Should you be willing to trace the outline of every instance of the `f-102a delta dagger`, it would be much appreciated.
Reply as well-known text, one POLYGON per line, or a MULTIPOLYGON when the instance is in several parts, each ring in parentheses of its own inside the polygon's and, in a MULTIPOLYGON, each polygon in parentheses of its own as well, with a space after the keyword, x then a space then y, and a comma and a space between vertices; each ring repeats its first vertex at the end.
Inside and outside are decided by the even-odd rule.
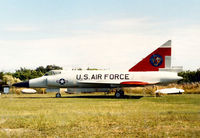
POLYGON ((139 86, 154 85, 166 83, 175 82, 183 78, 178 76, 176 70, 174 71, 171 66, 171 40, 169 40, 154 51, 134 66, 125 72, 115 71, 61 71, 51 71, 42 77, 23 82, 13 84, 13 86, 17 87, 40 88, 46 88, 46 92, 57 92, 55 97, 61 97, 60 88, 66 88, 70 91, 90 92, 107 91, 112 89, 117 88, 115 95, 118 98, 124 95, 123 87, 132 87, 139 86))

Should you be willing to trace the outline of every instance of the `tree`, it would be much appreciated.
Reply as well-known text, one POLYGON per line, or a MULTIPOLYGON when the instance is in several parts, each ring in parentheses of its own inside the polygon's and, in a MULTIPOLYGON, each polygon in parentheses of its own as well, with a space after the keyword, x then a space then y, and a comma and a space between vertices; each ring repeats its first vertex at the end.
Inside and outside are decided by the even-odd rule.
POLYGON ((4 73, 2 72, 0 72, 0 80, 3 80, 3 77, 4 73))
POLYGON ((20 79, 16 78, 11 75, 4 75, 3 78, 3 82, 6 84, 11 85, 15 83, 20 82, 20 79))
POLYGON ((44 75, 46 72, 46 68, 42 66, 38 66, 40 67, 36 68, 36 71, 39 72, 43 73, 44 75))
POLYGON ((189 83, 196 82, 200 82, 200 69, 196 70, 198 71, 186 71, 178 73, 179 76, 183 77, 183 80, 179 81, 182 83, 189 83))
POLYGON ((30 69, 22 68, 22 67, 18 70, 15 71, 15 73, 8 73, 6 74, 11 74, 13 77, 18 78, 23 81, 31 79, 40 77, 44 75, 45 73, 50 71, 51 70, 60 70, 63 68, 55 65, 47 65, 46 67, 40 66, 35 69, 30 69))

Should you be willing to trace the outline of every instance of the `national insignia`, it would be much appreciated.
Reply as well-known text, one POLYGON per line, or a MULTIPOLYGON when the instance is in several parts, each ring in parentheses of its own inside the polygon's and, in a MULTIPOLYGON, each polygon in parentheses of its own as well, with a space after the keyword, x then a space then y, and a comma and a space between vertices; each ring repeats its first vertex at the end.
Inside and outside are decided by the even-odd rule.
POLYGON ((65 83, 65 78, 64 80, 63 78, 59 80, 59 84, 62 85, 66 84, 65 83))

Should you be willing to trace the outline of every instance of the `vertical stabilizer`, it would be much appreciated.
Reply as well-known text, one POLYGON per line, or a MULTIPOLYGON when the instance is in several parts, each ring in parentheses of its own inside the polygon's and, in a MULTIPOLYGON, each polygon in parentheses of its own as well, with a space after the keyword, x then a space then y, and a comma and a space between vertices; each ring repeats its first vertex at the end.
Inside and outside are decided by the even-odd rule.
POLYGON ((162 45, 146 57, 130 69, 128 70, 131 71, 159 71, 160 69, 171 68, 171 40, 168 40, 167 42, 162 45))

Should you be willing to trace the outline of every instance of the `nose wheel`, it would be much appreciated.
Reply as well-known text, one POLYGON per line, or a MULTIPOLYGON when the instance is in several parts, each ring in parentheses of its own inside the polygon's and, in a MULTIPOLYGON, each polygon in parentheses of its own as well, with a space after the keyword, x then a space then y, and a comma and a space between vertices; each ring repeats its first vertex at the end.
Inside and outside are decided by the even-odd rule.
POLYGON ((115 97, 118 98, 122 98, 124 95, 124 91, 122 90, 117 90, 115 93, 115 97))
POLYGON ((60 93, 56 93, 56 98, 61 98, 61 94, 60 93))

